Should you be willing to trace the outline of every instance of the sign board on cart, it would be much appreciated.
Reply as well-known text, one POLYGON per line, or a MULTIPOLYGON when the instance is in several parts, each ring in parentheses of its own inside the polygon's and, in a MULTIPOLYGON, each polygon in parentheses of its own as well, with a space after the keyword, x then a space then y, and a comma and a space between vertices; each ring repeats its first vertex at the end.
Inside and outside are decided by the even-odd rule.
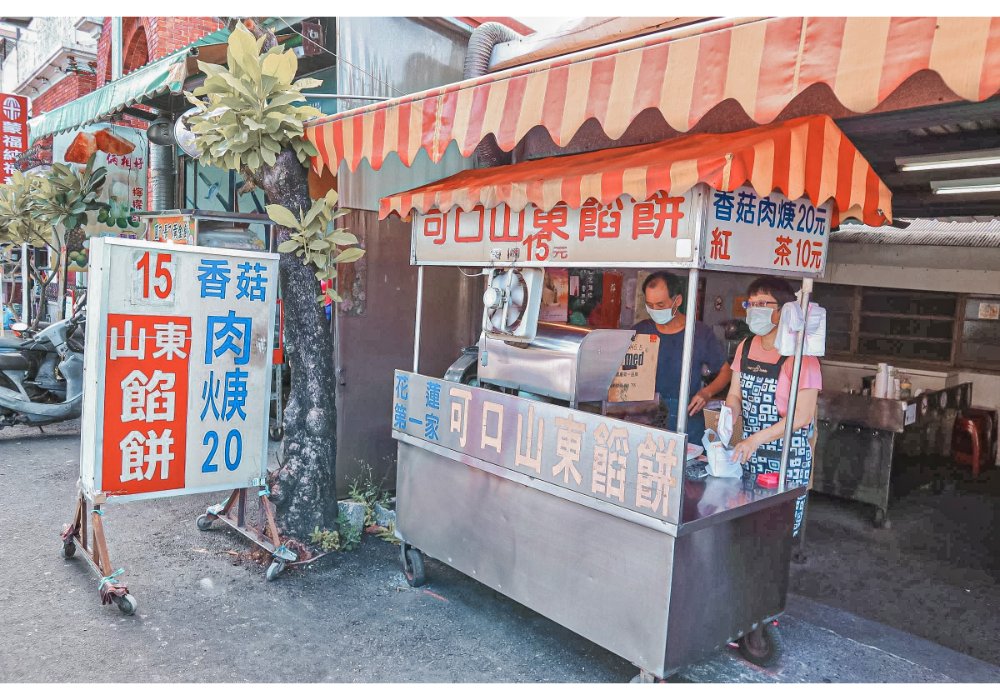
POLYGON ((476 458, 570 491, 674 524, 679 522, 683 477, 685 436, 573 409, 397 370, 394 377, 393 433, 397 439, 402 435, 476 458))
POLYGON ((538 267, 623 267, 648 265, 652 261, 679 267, 691 266, 696 258, 695 223, 702 197, 701 189, 678 196, 669 196, 659 193, 644 201, 636 201, 625 194, 606 206, 593 200, 576 209, 561 204, 546 212, 530 204, 518 213, 503 204, 488 209, 480 205, 467 212, 457 207, 447 212, 431 212, 413 216, 411 263, 421 265, 467 265, 482 266, 517 263, 538 267))
POLYGON ((93 240, 85 358, 84 426, 81 451, 81 483, 88 498, 101 492, 111 500, 133 500, 258 486, 265 475, 271 364, 278 268, 278 255, 192 246, 177 246, 119 239, 93 240))
POLYGON ((806 198, 790 201, 777 191, 761 198, 751 187, 743 187, 729 193, 710 190, 704 240, 701 249, 707 269, 759 272, 766 271, 776 274, 815 277, 823 276, 828 255, 830 223, 833 211, 831 202, 818 208, 806 198))
POLYGON ((667 196, 661 192, 642 202, 624 194, 606 206, 591 200, 579 209, 561 204, 546 212, 532 205, 516 213, 502 203, 490 208, 479 205, 468 211, 456 207, 447 212, 433 211, 413 216, 411 262, 420 265, 460 265, 483 266, 516 264, 537 267, 696 267, 711 269, 821 277, 825 269, 832 203, 817 208, 806 199, 791 201, 776 191, 763 198, 747 186, 727 194, 701 184, 683 195, 667 196))

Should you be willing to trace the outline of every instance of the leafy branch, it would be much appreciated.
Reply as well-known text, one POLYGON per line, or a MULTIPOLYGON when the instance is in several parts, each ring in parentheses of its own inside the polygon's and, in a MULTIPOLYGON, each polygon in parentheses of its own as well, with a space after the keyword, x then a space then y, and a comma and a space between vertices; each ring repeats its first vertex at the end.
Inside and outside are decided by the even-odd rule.
MULTIPOLYGON (((316 278, 322 282, 333 279, 337 276, 336 264, 354 262, 362 257, 366 251, 359 247, 357 237, 345 229, 334 227, 334 222, 345 215, 347 210, 335 208, 339 197, 332 189, 322 198, 315 200, 307 212, 299 211, 298 218, 284 206, 273 204, 265 206, 269 217, 277 224, 293 231, 287 240, 279 244, 278 253, 293 253, 305 263, 314 267, 316 278)), ((323 302, 328 294, 335 303, 343 300, 332 286, 325 294, 318 297, 317 301, 323 302)))

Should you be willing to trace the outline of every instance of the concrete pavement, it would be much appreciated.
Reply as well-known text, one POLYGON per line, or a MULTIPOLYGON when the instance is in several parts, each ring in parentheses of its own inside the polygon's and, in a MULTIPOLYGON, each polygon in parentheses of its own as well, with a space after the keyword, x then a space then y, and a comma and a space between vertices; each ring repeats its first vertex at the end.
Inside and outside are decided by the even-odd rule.
MULTIPOLYGON (((195 496, 106 507, 106 525, 114 564, 126 568, 124 579, 138 600, 139 612, 132 618, 98 602, 96 578, 82 561, 61 559, 58 532, 71 516, 77 472, 79 426, 63 425, 41 433, 20 429, 0 431, 0 562, 0 681, 322 682, 626 682, 636 673, 632 665, 438 562, 428 561, 429 586, 418 590, 408 588, 397 564, 397 548, 369 536, 356 552, 332 555, 306 572, 288 572, 272 584, 264 581, 263 567, 245 557, 248 543, 226 530, 198 532, 193 521, 214 498, 195 496)), ((1000 668, 842 611, 792 595, 781 623, 788 651, 778 668, 767 671, 755 668, 727 649, 680 673, 675 682, 1000 682, 1000 668)))

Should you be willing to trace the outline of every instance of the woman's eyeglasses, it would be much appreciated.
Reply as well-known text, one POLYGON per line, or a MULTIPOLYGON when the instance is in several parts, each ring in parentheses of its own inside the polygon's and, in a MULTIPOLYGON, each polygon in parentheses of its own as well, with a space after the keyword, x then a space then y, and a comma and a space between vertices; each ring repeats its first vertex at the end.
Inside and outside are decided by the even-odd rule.
POLYGON ((754 302, 748 301, 743 301, 741 305, 744 310, 747 310, 751 308, 766 308, 772 306, 776 308, 780 305, 776 302, 758 301, 754 302))

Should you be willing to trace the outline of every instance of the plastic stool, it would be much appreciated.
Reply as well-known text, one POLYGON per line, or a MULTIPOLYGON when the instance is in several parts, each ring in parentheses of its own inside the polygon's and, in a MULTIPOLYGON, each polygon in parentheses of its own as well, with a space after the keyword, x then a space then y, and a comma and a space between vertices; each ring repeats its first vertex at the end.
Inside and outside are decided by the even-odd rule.
POLYGON ((984 461, 984 457, 988 457, 988 449, 984 439, 986 435, 986 419, 983 417, 960 415, 955 420, 951 446, 953 462, 962 465, 968 465, 972 467, 972 474, 974 478, 978 477, 984 461))

